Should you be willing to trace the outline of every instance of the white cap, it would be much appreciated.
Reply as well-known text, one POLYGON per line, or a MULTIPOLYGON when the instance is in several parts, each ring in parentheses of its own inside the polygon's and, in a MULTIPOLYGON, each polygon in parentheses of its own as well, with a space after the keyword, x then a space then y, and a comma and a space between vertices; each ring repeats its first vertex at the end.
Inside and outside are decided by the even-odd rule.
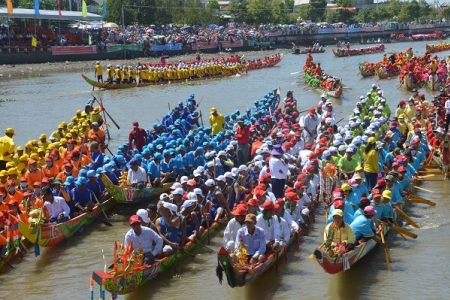
POLYGON ((187 176, 182 176, 180 180, 181 185, 182 184, 185 183, 187 183, 188 179, 189 180, 187 176))
POLYGON ((256 163, 255 161, 255 166, 256 166, 261 169, 263 168, 263 164, 262 161, 257 161, 256 163))
POLYGON ((326 98, 326 94, 324 92, 322 95, 321 93, 321 98, 326 98))
POLYGON ((149 223, 150 221, 148 217, 148 211, 144 209, 139 209, 136 214, 137 215, 146 223, 149 223))
POLYGON ((205 170, 203 166, 198 166, 197 169, 198 171, 202 172, 206 171, 205 170))
POLYGON ((308 215, 310 212, 311 211, 307 208, 304 208, 301 213, 304 215, 308 215))
POLYGON ((228 154, 224 151, 222 150, 218 152, 218 156, 225 156, 228 154))
POLYGON ((264 160, 263 156, 261 155, 256 155, 253 160, 256 161, 260 161, 264 160))
POLYGON ((177 205, 167 202, 163 202, 163 207, 164 207, 170 210, 171 212, 175 213, 179 210, 178 209, 177 205))
POLYGON ((268 146, 273 145, 271 140, 269 140, 264 143, 268 146))
POLYGON ((175 182, 171 187, 171 188, 169 189, 174 190, 178 188, 182 188, 182 187, 181 183, 177 182, 175 182))
POLYGON ((376 88, 378 86, 376 84, 372 84, 372 88, 376 88))
POLYGON ((238 169, 240 171, 247 171, 248 169, 246 165, 240 165, 238 169))
POLYGON ((279 132, 277 132, 276 135, 277 138, 279 138, 283 137, 283 133, 279 132))
POLYGON ((214 167, 215 163, 214 165, 214 161, 210 161, 206 164, 208 168, 213 167, 214 167))
POLYGON ((237 145, 237 141, 232 141, 231 140, 230 145, 234 146, 237 145))
MULTIPOLYGON (((181 208, 182 206, 182 211, 190 207, 194 206, 197 202, 197 200, 195 199, 191 199, 189 200, 185 200, 182 205, 181 208)), ((193 194, 194 198, 195 197, 197 196, 193 193, 189 193, 189 194, 193 194)))
POLYGON ((218 181, 225 182, 225 180, 226 180, 224 175, 220 175, 214 180, 218 181))
POLYGON ((232 168, 231 173, 233 176, 234 177, 238 175, 239 170, 236 168, 232 168))
POLYGON ((188 200, 193 200, 197 201, 197 199, 198 201, 197 196, 195 192, 191 192, 189 193, 188 194, 188 200))
POLYGON ((234 147, 232 145, 228 145, 226 148, 226 151, 233 150, 234 150, 234 147))
POLYGON ((231 172, 225 172, 224 177, 227 178, 233 179, 233 176, 231 172))
POLYGON ((212 179, 208 179, 205 183, 206 186, 211 187, 215 186, 215 181, 212 179))
POLYGON ((204 196, 201 189, 200 188, 196 188, 192 191, 197 195, 201 195, 200 196, 204 197, 204 196))
POLYGON ((201 172, 200 171, 196 169, 196 170, 193 171, 193 173, 194 177, 201 176, 201 172))
POLYGON ((169 198, 169 195, 166 193, 162 193, 159 198, 160 198, 161 201, 165 199, 165 198, 169 198))
POLYGON ((175 195, 177 194, 180 195, 184 195, 185 191, 181 188, 178 188, 173 191, 171 193, 175 195))

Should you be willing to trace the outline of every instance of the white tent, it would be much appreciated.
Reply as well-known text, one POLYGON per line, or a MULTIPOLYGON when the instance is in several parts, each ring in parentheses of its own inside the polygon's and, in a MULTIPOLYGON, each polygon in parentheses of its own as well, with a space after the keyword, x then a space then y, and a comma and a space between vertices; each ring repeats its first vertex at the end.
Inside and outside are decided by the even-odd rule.
POLYGON ((40 15, 35 15, 34 9, 30 9, 16 8, 13 9, 13 14, 7 14, 7 7, 0 7, 0 17, 13 19, 15 18, 34 19, 57 20, 75 20, 96 21, 100 21, 103 19, 101 15, 91 13, 87 13, 86 18, 82 17, 82 13, 79 11, 61 11, 62 16, 60 18, 58 10, 40 10, 40 15))

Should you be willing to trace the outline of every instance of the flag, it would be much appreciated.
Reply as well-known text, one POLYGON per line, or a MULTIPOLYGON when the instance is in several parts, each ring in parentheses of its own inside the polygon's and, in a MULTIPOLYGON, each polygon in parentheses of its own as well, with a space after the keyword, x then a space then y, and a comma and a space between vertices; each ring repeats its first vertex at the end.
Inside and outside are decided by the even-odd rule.
POLYGON ((7 13, 9 14, 13 14, 13 7, 12 2, 11 0, 7 0, 7 13))
POLYGON ((39 0, 34 0, 34 5, 35 15, 40 15, 39 8, 40 8, 39 5, 39 0))
POLYGON ((104 19, 106 18, 107 4, 105 0, 104 0, 102 6, 102 18, 104 19))
POLYGON ((88 37, 88 44, 91 45, 92 44, 92 40, 90 34, 88 37))
POLYGON ((86 1, 84 0, 82 0, 82 17, 86 18, 87 16, 87 8, 86 1))
POLYGON ((31 42, 32 47, 37 47, 37 39, 34 37, 32 37, 31 42))
POLYGON ((62 15, 60 5, 60 0, 57 0, 58 12, 60 18, 62 15))

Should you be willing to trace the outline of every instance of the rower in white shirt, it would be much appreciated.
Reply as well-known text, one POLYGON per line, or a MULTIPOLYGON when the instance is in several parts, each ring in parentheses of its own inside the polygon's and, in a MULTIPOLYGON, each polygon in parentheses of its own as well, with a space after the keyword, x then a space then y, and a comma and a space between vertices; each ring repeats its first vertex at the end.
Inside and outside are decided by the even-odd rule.
POLYGON ((265 234, 266 244, 266 249, 276 252, 280 250, 280 225, 277 218, 274 214, 274 205, 272 201, 266 201, 263 205, 263 209, 262 214, 257 217, 257 221, 256 225, 264 230, 265 234))
POLYGON ((285 202, 284 200, 280 198, 281 199, 277 199, 277 203, 280 207, 280 213, 276 215, 278 215, 284 219, 285 219, 290 229, 291 234, 292 234, 299 231, 299 226, 297 222, 293 220, 292 216, 290 214, 285 208, 285 202))
POLYGON ((247 213, 247 207, 243 204, 238 204, 231 212, 235 217, 229 221, 225 229, 224 234, 224 246, 229 252, 234 251, 235 247, 235 243, 237 231, 244 226, 245 217, 247 213))
POLYGON ((275 218, 276 216, 277 218, 279 223, 280 229, 279 227, 280 233, 280 239, 279 237, 280 244, 280 248, 285 247, 288 242, 289 241, 291 232, 288 224, 286 220, 281 216, 282 212, 282 207, 278 203, 274 205, 275 218))
POLYGON ((128 170, 128 174, 127 179, 130 184, 134 187, 135 187, 139 184, 141 184, 145 186, 145 184, 149 185, 146 172, 143 168, 138 165, 138 161, 134 158, 129 161, 130 169, 128 170))
POLYGON ((44 205, 49 213, 50 217, 48 221, 53 222, 61 223, 69 220, 70 209, 66 202, 64 198, 56 196, 53 196, 51 188, 47 186, 42 188, 41 194, 44 201, 44 205))
POLYGON ((129 220, 129 222, 131 229, 127 233, 126 232, 124 246, 126 250, 128 245, 131 243, 133 249, 137 254, 141 249, 144 254, 143 264, 152 264, 154 261, 156 256, 160 256, 162 252, 163 242, 162 238, 154 231, 150 228, 141 226, 141 221, 138 215, 132 215, 129 220))

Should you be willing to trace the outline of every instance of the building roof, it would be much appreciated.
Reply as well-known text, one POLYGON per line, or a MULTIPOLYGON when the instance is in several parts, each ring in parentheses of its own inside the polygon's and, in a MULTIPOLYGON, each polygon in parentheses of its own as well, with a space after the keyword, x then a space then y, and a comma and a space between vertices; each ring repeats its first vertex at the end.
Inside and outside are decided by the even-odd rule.
POLYGON ((102 20, 102 16, 95 14, 91 13, 87 13, 87 17, 85 18, 82 17, 82 13, 79 11, 61 11, 62 16, 60 18, 58 10, 40 10, 40 15, 35 15, 34 9, 30 9, 16 8, 13 9, 13 14, 7 14, 7 7, 0 7, 0 17, 7 18, 19 18, 32 19, 69 20, 85 20, 87 21, 102 20))

